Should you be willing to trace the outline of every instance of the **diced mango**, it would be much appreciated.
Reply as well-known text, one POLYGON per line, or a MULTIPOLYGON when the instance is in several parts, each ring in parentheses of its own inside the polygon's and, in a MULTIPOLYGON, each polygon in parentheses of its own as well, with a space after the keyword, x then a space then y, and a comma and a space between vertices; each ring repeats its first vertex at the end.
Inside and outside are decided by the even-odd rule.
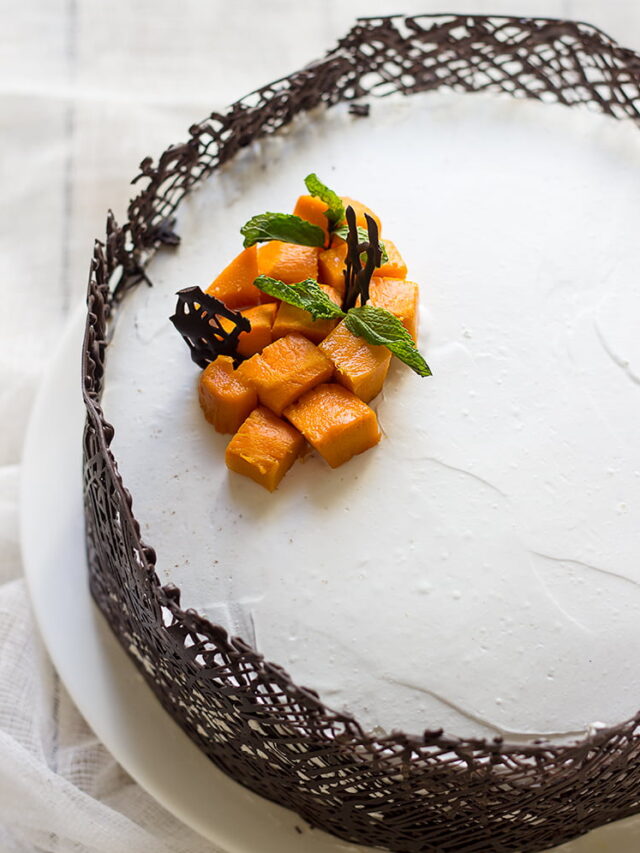
POLYGON ((320 247, 304 246, 274 240, 264 244, 258 251, 258 265, 259 273, 290 284, 299 282, 309 278, 318 279, 318 258, 320 247))
POLYGON ((376 276, 383 277, 388 277, 400 279, 406 278, 407 272, 407 267, 395 244, 392 241, 385 238, 384 243, 387 253, 389 259, 376 270, 376 276))
POLYGON ((380 219, 370 208, 358 201, 349 197, 341 197, 345 208, 350 205, 353 208, 356 215, 356 225, 363 227, 366 231, 367 227, 367 222, 365 217, 365 213, 372 217, 377 224, 379 232, 381 233, 382 227, 380 219))
POLYGON ((228 307, 234 309, 257 305, 261 300, 261 292, 252 284, 258 275, 258 260, 257 245, 244 250, 223 270, 206 290, 208 294, 221 300, 228 307))
POLYGON ((331 360, 335 368, 335 376, 337 381, 365 402, 372 400, 382 389, 388 370, 391 357, 391 353, 385 346, 373 345, 353 333, 341 322, 319 345, 319 349, 331 360))
POLYGON ((325 212, 327 209, 327 204, 318 198, 310 195, 301 195, 298 199, 293 212, 297 216, 321 228, 325 234, 325 239, 328 239, 328 221, 325 212))
POLYGON ((347 243, 343 240, 337 237, 333 237, 329 248, 320 252, 318 259, 318 275, 319 281, 334 288, 343 298, 346 286, 344 274, 347 251, 347 243))
POLYGON ((296 429, 264 407, 258 407, 249 415, 228 444, 225 456, 227 466, 230 470, 248 477, 269 491, 274 491, 302 451, 304 444, 304 438, 296 429))
POLYGON ((414 282, 402 279, 390 278, 381 278, 373 276, 370 286, 370 297, 369 301, 371 305, 384 308, 399 318, 414 340, 417 340, 419 294, 418 285, 414 282))
POLYGON ((208 365, 202 372, 199 383, 199 400, 206 418, 220 433, 234 433, 257 404, 257 395, 255 389, 245 382, 234 368, 232 359, 227 356, 219 356, 216 360, 208 365))
MULTIPOLYGON (((338 319, 325 319, 313 320, 310 313, 282 301, 278 308, 272 331, 274 340, 289 334, 298 333, 303 335, 315 344, 319 344, 337 325, 338 319)), ((341 296, 334 288, 326 285, 319 285, 336 305, 341 306, 341 296)))
POLYGON ((284 412, 285 416, 323 457, 331 467, 335 468, 378 443, 380 439, 380 433, 375 412, 355 394, 338 384, 321 384, 301 396, 299 400, 286 408, 284 412))
POLYGON ((299 334, 290 334, 275 341, 264 349, 262 353, 246 361, 241 367, 243 380, 247 381, 256 389, 260 402, 278 415, 301 395, 319 383, 327 381, 333 375, 333 364, 311 341, 299 334))
MULTIPOLYGON (((241 312, 251 323, 251 328, 249 332, 241 332, 238 339, 238 353, 247 358, 259 352, 272 342, 272 328, 278 307, 277 303, 273 302, 252 307, 241 312)), ((223 328, 227 331, 231 330, 233 326, 232 322, 220 316, 220 322, 223 328)))

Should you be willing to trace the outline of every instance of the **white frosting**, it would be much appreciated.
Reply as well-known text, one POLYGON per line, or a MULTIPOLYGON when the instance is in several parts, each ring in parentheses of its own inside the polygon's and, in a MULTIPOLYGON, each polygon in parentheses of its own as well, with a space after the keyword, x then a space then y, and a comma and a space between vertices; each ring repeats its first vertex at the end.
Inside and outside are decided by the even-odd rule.
POLYGON ((563 735, 586 730, 593 721, 618 722, 640 708, 640 526, 636 515, 640 501, 640 337, 636 331, 640 314, 640 135, 636 127, 583 111, 479 96, 430 95, 374 102, 370 119, 353 119, 340 107, 296 123, 291 131, 247 151, 183 204, 178 222, 182 246, 159 254, 149 266, 154 289, 142 285, 123 304, 108 359, 104 410, 117 429, 113 446, 145 537, 157 549, 159 576, 182 587, 184 601, 249 640, 335 708, 352 710, 366 726, 415 731, 442 726, 454 734, 563 735), (226 470, 223 459, 227 437, 217 435, 200 414, 195 390, 198 373, 169 321, 177 289, 194 284, 205 286, 240 247, 239 226, 253 213, 292 206, 308 171, 375 208, 421 286, 421 345, 435 374, 423 380, 396 363, 375 406, 385 435, 379 446, 333 472, 315 455, 294 466, 275 495, 226 470))

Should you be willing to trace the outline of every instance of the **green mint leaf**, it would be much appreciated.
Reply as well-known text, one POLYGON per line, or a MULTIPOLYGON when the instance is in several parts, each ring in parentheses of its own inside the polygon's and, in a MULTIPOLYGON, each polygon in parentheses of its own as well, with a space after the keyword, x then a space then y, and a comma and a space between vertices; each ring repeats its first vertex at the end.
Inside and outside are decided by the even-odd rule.
POLYGON ((431 376, 431 371, 423 357, 417 349, 412 338, 399 319, 385 309, 368 305, 349 309, 344 322, 345 326, 354 334, 360 336, 372 345, 384 345, 397 357, 421 376, 431 376))
POLYGON ((243 246, 247 248, 257 243, 275 240, 306 246, 324 246, 325 236, 322 229, 292 214, 267 212, 255 216, 243 225, 240 231, 244 238, 243 246))
POLYGON ((327 209, 324 213, 328 221, 330 230, 333 230, 336 224, 344 218, 345 212, 344 206, 340 197, 323 183, 319 179, 315 173, 311 173, 305 179, 305 184, 309 194, 320 199, 327 204, 327 209))
POLYGON ((329 297, 320 287, 314 279, 307 279, 301 282, 293 284, 288 284, 261 274, 255 279, 254 285, 264 292, 289 304, 309 312, 314 320, 340 318, 345 316, 344 312, 329 297))
MULTIPOLYGON (((341 239, 346 240, 348 235, 348 225, 343 225, 336 229, 333 233, 341 239)), ((388 262, 389 260, 388 254, 385 245, 383 241, 379 239, 379 243, 381 251, 381 265, 388 262)), ((359 226, 357 228, 359 242, 369 242, 369 237, 367 231, 363 227, 359 226)))

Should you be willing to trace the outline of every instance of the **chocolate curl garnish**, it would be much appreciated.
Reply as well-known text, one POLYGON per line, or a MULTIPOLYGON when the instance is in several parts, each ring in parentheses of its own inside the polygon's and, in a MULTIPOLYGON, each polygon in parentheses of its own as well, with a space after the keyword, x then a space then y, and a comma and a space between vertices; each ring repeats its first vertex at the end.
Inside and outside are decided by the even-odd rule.
POLYGON ((367 223, 368 241, 360 242, 356 221, 356 214, 352 207, 347 206, 345 213, 348 229, 347 240, 347 250, 345 276, 345 295, 342 308, 346 311, 355 306, 360 298, 360 305, 365 305, 369 298, 369 289, 371 278, 375 269, 381 265, 381 250, 377 223, 372 217, 365 213, 365 218, 367 223), (362 263, 362 254, 366 257, 364 267, 362 263))
POLYGON ((179 291, 175 314, 169 318, 189 347, 192 359, 199 367, 204 368, 219 356, 224 355, 231 357, 236 368, 244 357, 240 355, 237 350, 239 333, 251 331, 251 322, 239 312, 229 309, 222 301, 205 293, 198 287, 191 287, 179 291), (220 321, 221 316, 231 322, 231 329, 225 329, 220 321))

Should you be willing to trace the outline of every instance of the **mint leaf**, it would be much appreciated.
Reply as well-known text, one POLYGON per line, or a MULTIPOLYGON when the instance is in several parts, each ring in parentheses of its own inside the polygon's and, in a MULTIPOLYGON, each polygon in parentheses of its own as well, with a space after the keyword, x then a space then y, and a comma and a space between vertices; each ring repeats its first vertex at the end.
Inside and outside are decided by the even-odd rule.
POLYGON ((240 231, 244 238, 243 246, 247 248, 257 243, 276 240, 307 246, 324 246, 325 236, 322 229, 292 214, 267 212, 255 216, 243 225, 240 231))
POLYGON ((343 203, 340 197, 323 183, 319 179, 315 173, 311 173, 305 179, 305 184, 308 191, 311 195, 318 198, 327 204, 327 209, 324 213, 328 221, 330 230, 333 230, 336 224, 344 218, 345 212, 343 203))
POLYGON ((363 338, 372 345, 384 345, 396 356, 421 376, 431 376, 431 371, 423 357, 417 349, 411 337, 399 319, 385 309, 368 305, 350 308, 343 323, 351 332, 363 338))
POLYGON ((309 312, 314 320, 340 318, 345 316, 344 312, 329 297, 319 286, 315 279, 307 279, 301 282, 293 284, 286 284, 281 281, 262 275, 254 279, 254 285, 264 292, 289 304, 309 312))
MULTIPOLYGON (((348 234, 348 225, 343 225, 336 229, 333 233, 340 238, 346 241, 348 234)), ((388 262, 389 260, 388 254, 383 240, 378 240, 381 251, 381 265, 388 262)), ((359 242, 368 242, 369 238, 367 230, 360 226, 357 227, 358 238, 359 242)))

